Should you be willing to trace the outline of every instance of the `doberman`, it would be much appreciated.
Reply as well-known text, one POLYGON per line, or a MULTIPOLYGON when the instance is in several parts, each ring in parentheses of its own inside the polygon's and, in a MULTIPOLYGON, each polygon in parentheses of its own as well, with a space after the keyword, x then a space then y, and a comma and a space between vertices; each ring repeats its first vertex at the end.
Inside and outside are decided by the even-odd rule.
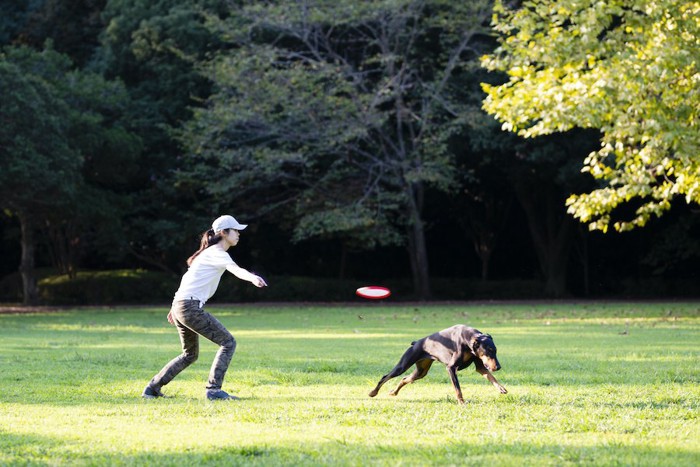
POLYGON ((490 371, 497 371, 501 368, 496 356, 497 350, 492 337, 473 328, 462 325, 456 325, 413 342, 395 367, 387 374, 382 377, 375 388, 369 394, 370 398, 376 396, 382 385, 390 379, 402 374, 415 363, 416 368, 412 374, 403 378, 397 387, 388 394, 396 396, 402 387, 424 377, 435 360, 445 364, 456 394, 459 404, 465 404, 457 376, 457 371, 466 368, 473 362, 476 370, 491 382, 503 395, 508 392, 496 379, 490 371))

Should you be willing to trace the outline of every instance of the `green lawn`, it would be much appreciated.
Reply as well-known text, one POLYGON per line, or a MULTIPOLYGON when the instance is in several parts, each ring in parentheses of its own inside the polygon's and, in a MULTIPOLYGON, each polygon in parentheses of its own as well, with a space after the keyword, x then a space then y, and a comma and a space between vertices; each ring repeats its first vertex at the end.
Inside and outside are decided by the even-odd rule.
POLYGON ((388 306, 369 301, 366 306, 336 307, 210 306, 239 342, 224 388, 242 398, 239 402, 210 402, 204 399, 204 386, 216 346, 203 340, 200 359, 163 390, 173 398, 157 400, 141 400, 140 392, 153 374, 180 351, 177 333, 165 320, 166 308, 79 309, 50 313, 0 316, 0 465, 425 465, 650 465, 700 465, 700 365, 700 303, 588 303, 388 306), (366 395, 380 377, 391 369, 412 340, 457 323, 469 324, 493 335, 503 369, 495 375, 510 393, 502 396, 471 367, 459 373, 467 405, 458 406, 445 369, 436 364, 426 378, 404 388, 396 398, 388 395, 399 379, 391 380, 374 400, 366 395))

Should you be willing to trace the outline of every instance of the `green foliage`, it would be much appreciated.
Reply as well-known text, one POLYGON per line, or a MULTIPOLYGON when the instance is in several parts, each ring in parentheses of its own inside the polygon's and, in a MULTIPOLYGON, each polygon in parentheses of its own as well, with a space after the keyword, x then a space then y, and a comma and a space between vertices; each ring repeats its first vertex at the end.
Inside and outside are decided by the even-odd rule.
POLYGON ((66 275, 53 276, 47 277, 39 281, 40 296, 43 303, 55 305, 120 304, 165 303, 172 301, 172 296, 177 288, 177 280, 175 276, 163 273, 143 270, 110 270, 108 271, 80 271, 72 278, 66 275))
POLYGON ((633 0, 618 0, 610 2, 538 0, 524 3, 521 9, 510 10, 499 4, 492 23, 500 35, 500 48, 482 60, 490 70, 507 72, 509 81, 498 86, 483 85, 488 94, 483 107, 503 122, 503 127, 527 137, 565 131, 575 127, 600 129, 603 134, 600 149, 586 157, 584 170, 608 185, 586 194, 572 195, 567 202, 569 212, 594 229, 606 230, 611 222, 618 231, 644 225, 652 215, 659 216, 670 207, 670 201, 679 195, 689 203, 700 203, 700 132, 698 128, 698 114, 700 110, 700 5, 695 1, 667 0, 652 3, 633 0), (636 214, 629 220, 612 221, 615 209, 633 201, 637 203, 636 214))
MULTIPOLYGON (((19 272, 15 272, 0 278, 0 302, 7 303, 21 303, 23 298, 23 292, 22 279, 19 272)), ((37 281, 47 277, 55 276, 57 273, 54 268, 36 268, 34 272, 37 281)))
POLYGON ((57 51, 68 56, 81 67, 90 61, 97 45, 97 38, 103 26, 100 13, 107 0, 24 0, 16 2, 12 0, 1 0, 0 7, 4 17, 0 21, 0 31, 3 31, 2 24, 6 16, 15 20, 8 21, 11 25, 6 32, 9 37, 3 38, 4 34, 0 33, 0 44, 26 45, 36 49, 41 49, 47 41, 53 41, 57 51), (7 3, 24 3, 19 5, 6 6, 7 3))
POLYGON ((183 256, 191 253, 186 236, 164 235, 164 232, 188 231, 196 232, 209 222, 215 208, 206 202, 198 191, 183 183, 178 183, 172 177, 182 167, 182 150, 172 131, 192 116, 191 107, 197 106, 210 92, 210 82, 196 68, 195 63, 220 47, 221 43, 205 26, 207 15, 225 14, 228 2, 221 0, 108 0, 102 16, 106 24, 100 38, 101 45, 97 51, 93 67, 109 78, 117 78, 124 82, 131 98, 128 117, 133 127, 137 129, 143 148, 139 158, 139 172, 131 179, 129 215, 123 218, 123 233, 118 245, 144 264, 164 270, 179 271, 183 256))
POLYGON ((67 105, 66 127, 65 135, 71 147, 78 151, 84 161, 83 174, 86 181, 94 185, 117 190, 126 186, 138 170, 137 163, 142 147, 140 138, 134 134, 134 129, 126 118, 130 101, 124 85, 119 81, 108 81, 97 73, 77 69, 68 57, 55 51, 50 44, 45 50, 38 52, 27 47, 6 48, 5 59, 19 66, 25 73, 36 76, 49 86, 58 98, 67 105), (119 171, 112 170, 116 166, 120 167, 119 171))
POLYGON ((202 340, 200 359, 163 389, 172 398, 146 401, 139 396, 149 378, 180 351, 176 330, 164 320, 168 308, 84 309, 25 315, 0 315, 2 377, 0 381, 0 464, 251 465, 552 465, 696 465, 699 453, 697 339, 700 323, 698 303, 509 304, 458 306, 308 306, 242 306, 209 308, 237 338, 238 347, 223 387, 242 398, 234 403, 210 403, 203 398, 208 371, 217 346, 202 340), (494 335, 503 369, 495 374, 510 392, 500 396, 471 366, 458 374, 468 404, 458 407, 446 373, 437 363, 427 377, 404 388, 396 398, 387 393, 399 381, 391 380, 375 399, 366 394, 393 365, 411 341, 459 321, 494 335))
POLYGON ((67 137, 67 128, 70 109, 51 86, 38 75, 26 75, 20 67, 6 60, 4 56, 0 55, 0 93, 3 97, 3 103, 0 107, 0 197, 1 207, 14 213, 21 212, 39 216, 67 203, 64 201, 75 193, 82 164, 80 156, 67 137))
POLYGON ((259 215, 275 215, 294 227, 294 240, 334 237, 358 249, 398 243, 407 245, 415 283, 424 299, 429 296, 427 248, 425 244, 424 207, 426 191, 448 192, 455 187, 454 155, 448 145, 458 120, 450 86, 454 77, 473 56, 479 34, 484 33, 483 20, 489 16, 489 1, 459 2, 408 0, 349 2, 315 1, 291 5, 285 2, 247 2, 223 22, 214 21, 213 29, 232 42, 206 70, 217 89, 180 137, 192 154, 189 167, 181 173, 183 181, 222 203, 237 202, 245 211, 259 215))
POLYGON ((25 26, 28 18, 41 4, 45 0, 0 0, 0 9, 3 13, 0 17, 0 47, 10 44, 12 41, 25 26))
MULTIPOLYGON (((16 107, 19 114, 7 128, 8 134, 0 137, 8 157, 3 157, 3 163, 11 165, 0 177, 9 177, 1 189, 11 190, 3 199, 16 204, 22 195, 29 198, 25 203, 45 208, 33 208, 32 227, 41 226, 51 234, 48 238, 55 265, 67 273, 76 269, 80 254, 81 239, 99 226, 102 230, 92 246, 101 246, 100 242, 115 245, 122 210, 129 206, 127 195, 133 187, 133 179, 138 174, 142 143, 127 117, 131 102, 122 82, 106 80, 94 72, 76 69, 68 57, 53 50, 49 44, 44 51, 36 51, 27 47, 6 48, 1 59, 12 64, 27 78, 41 84, 55 101, 42 110, 43 115, 32 117, 28 101, 16 107), (55 119, 55 130, 43 129, 41 119, 55 119), (34 155, 14 152, 37 146, 34 155), (16 145, 10 140, 20 138, 31 142, 26 145, 16 145), (30 124, 27 117, 36 123, 30 124)), ((8 105, 5 111, 16 108, 8 105)))
MULTIPOLYGON (((39 293, 43 306, 80 305, 168 304, 178 286, 178 277, 170 273, 137 269, 126 270, 78 271, 73 279, 64 274, 57 274, 55 270, 37 270, 39 293)), ((271 276, 265 278, 272 286, 262 289, 256 288, 227 274, 222 278, 220 286, 211 301, 213 305, 224 303, 283 302, 302 303, 325 302, 364 302, 353 294, 358 287, 367 285, 367 281, 352 279, 342 279, 296 276, 271 276)), ((545 297, 543 282, 535 280, 488 280, 434 277, 431 282, 434 298, 438 300, 509 300, 540 299, 545 297)), ((691 277, 668 280, 657 278, 628 279, 605 286, 613 288, 607 293, 613 296, 634 297, 646 299, 661 296, 680 297, 695 297, 700 291, 696 280, 691 277)), ((380 281, 382 285, 388 286, 392 292, 391 302, 404 303, 417 299, 410 278, 390 278, 380 281)), ((0 302, 13 303, 21 301, 21 281, 18 274, 12 274, 0 279, 0 302)), ((650 256, 649 262, 656 257, 650 256)))
MULTIPOLYGON (((178 278, 172 274, 138 269, 125 270, 78 271, 73 278, 52 270, 37 270, 40 297, 43 305, 51 306, 70 305, 105 305, 167 303, 171 300, 178 285, 178 278)), ((220 286, 211 300, 211 304, 263 302, 364 302, 353 293, 358 287, 368 285, 364 280, 291 276, 275 276, 265 277, 270 286, 261 290, 228 274, 222 277, 220 286)), ((542 284, 538 281, 482 281, 473 279, 433 278, 435 298, 449 300, 513 299, 533 299, 542 297, 542 284)), ((0 302, 17 302, 21 297, 21 282, 17 273, 0 279, 0 302)), ((416 299, 410 279, 398 278, 381 281, 392 290, 392 301, 408 301, 416 299)), ((697 291, 688 284, 678 284, 675 296, 682 296, 679 292, 685 290, 691 294, 697 291)), ((648 290, 657 290, 665 284, 645 285, 648 290)), ((630 283, 628 292, 640 292, 631 288, 635 285, 630 283)))
POLYGON ((103 13, 106 25, 102 35, 96 64, 108 77, 118 77, 126 83, 140 111, 134 115, 153 132, 151 138, 164 137, 162 125, 176 126, 191 116, 188 107, 193 105, 195 101, 208 93, 209 85, 193 66, 196 60, 200 60, 220 44, 205 26, 205 11, 216 11, 222 4, 222 0, 108 0, 103 13))
POLYGON ((445 108, 451 96, 447 85, 479 28, 478 20, 488 9, 483 1, 459 6, 453 2, 389 1, 339 3, 316 1, 303 8, 275 2, 252 2, 232 14, 227 23, 216 23, 213 27, 234 43, 208 70, 218 89, 181 138, 195 155, 186 180, 205 179, 208 183, 201 188, 217 196, 244 198, 251 208, 265 213, 279 207, 294 222, 296 239, 327 235, 358 239, 372 238, 373 242, 355 241, 366 246, 394 243, 405 237, 404 228, 420 217, 410 213, 411 205, 419 204, 423 185, 447 190, 453 185, 454 169, 447 143, 453 118, 445 108))

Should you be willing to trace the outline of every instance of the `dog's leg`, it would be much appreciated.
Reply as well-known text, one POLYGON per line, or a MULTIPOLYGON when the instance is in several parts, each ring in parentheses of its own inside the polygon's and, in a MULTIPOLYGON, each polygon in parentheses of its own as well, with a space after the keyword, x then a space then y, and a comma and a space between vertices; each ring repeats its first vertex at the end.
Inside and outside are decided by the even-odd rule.
POLYGON ((476 365, 476 371, 481 374, 499 390, 501 394, 506 394, 507 392, 506 388, 500 384, 489 370, 482 366, 476 365))
POLYGON ((457 375, 457 371, 458 365, 447 365, 446 367, 454 388, 459 405, 460 404, 465 404, 460 386, 457 375))
POLYGON ((374 389, 368 393, 370 397, 375 397, 384 383, 389 380, 402 374, 415 363, 424 356, 424 353, 421 346, 414 343, 402 356, 400 360, 390 372, 382 377, 374 389))
POLYGON ((391 370, 391 372, 383 376, 379 381, 375 388, 367 394, 371 397, 375 397, 378 394, 379 390, 386 381, 400 375, 406 371, 408 367, 404 367, 401 362, 391 370))
POLYGON ((416 362, 416 368, 412 374, 408 376, 403 378, 397 387, 388 394, 393 396, 397 395, 402 387, 424 377, 428 372, 433 362, 434 361, 430 359, 420 360, 421 361, 416 362))

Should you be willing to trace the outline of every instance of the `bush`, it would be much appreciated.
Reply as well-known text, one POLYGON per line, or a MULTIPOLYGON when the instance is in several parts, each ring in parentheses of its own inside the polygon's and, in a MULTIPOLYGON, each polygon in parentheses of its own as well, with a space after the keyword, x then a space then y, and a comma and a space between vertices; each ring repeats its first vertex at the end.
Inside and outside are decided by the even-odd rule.
POLYGON ((688 277, 690 278, 672 279, 652 278, 626 279, 621 281, 622 289, 622 294, 626 297, 633 297, 646 299, 663 297, 686 298, 695 298, 700 297, 700 282, 697 277, 688 277))
POLYGON ((177 287, 178 280, 176 276, 159 272, 137 269, 135 270, 86 271, 78 272, 77 277, 72 279, 65 275, 54 276, 45 278, 39 281, 39 291, 42 302, 48 305, 88 305, 135 304, 169 303, 177 287))
MULTIPOLYGON (((388 287, 392 292, 392 300, 397 301, 405 301, 416 300, 411 279, 389 279, 372 283, 366 281, 290 276, 271 277, 268 281, 271 287, 260 289, 230 276, 225 276, 214 298, 217 302, 278 301, 305 301, 328 302, 361 300, 355 294, 355 290, 359 287, 367 285, 379 285, 388 287)), ((543 298, 542 283, 538 281, 515 280, 509 281, 490 281, 486 282, 476 279, 450 278, 434 278, 431 282, 434 300, 487 300, 543 298)))
MULTIPOLYGON (((140 270, 87 271, 79 272, 76 278, 71 279, 64 275, 48 277, 39 281, 40 296, 43 303, 49 305, 76 305, 151 304, 156 303, 169 304, 179 284, 179 278, 164 273, 140 270)), ((353 280, 347 280, 290 276, 283 276, 267 278, 271 286, 266 288, 260 289, 229 274, 224 274, 218 289, 212 301, 220 303, 232 302, 289 301, 312 301, 319 302, 350 301, 357 298, 354 293, 356 288, 367 284, 353 280)))
POLYGON ((366 284, 353 280, 349 280, 292 276, 273 276, 266 279, 270 287, 258 288, 247 282, 242 281, 229 274, 224 276, 214 298, 218 302, 230 302, 287 301, 295 302, 300 301, 330 302, 343 301, 350 301, 357 298, 354 293, 357 288, 366 284))
POLYGON ((477 279, 451 278, 437 278, 432 281, 433 294, 436 299, 449 300, 498 300, 521 299, 539 299, 544 298, 542 281, 532 280, 511 280, 485 281, 477 279))
POLYGON ((0 301, 7 302, 22 302, 22 281, 19 273, 14 273, 1 278, 0 281, 0 301))
MULTIPOLYGON (((23 294, 23 286, 21 276, 19 272, 15 272, 0 278, 0 302, 22 302, 23 294)), ((52 268, 38 268, 34 270, 37 281, 41 281, 44 278, 56 275, 56 270, 52 268)))
MULTIPOLYGON (((52 271, 40 271, 38 284, 41 302, 46 305, 72 305, 169 304, 179 284, 179 277, 166 273, 136 269, 135 270, 81 271, 73 280, 64 275, 50 275, 52 271)), ((405 278, 381 280, 375 282, 352 279, 321 278, 293 276, 274 276, 266 278, 271 286, 260 289, 229 274, 225 274, 211 303, 261 302, 366 302, 354 294, 357 288, 366 285, 382 285, 391 289, 392 295, 388 302, 416 301, 411 279, 405 278)), ((433 278, 431 282, 434 300, 509 300, 545 298, 541 281, 531 280, 483 281, 471 278, 433 278)), ((621 281, 618 293, 628 298, 677 297, 697 297, 700 293, 698 284, 691 279, 683 281, 666 281, 656 280, 621 281)), ((13 274, 0 279, 0 302, 21 302, 21 281, 18 274, 13 274)))
MULTIPOLYGON (((44 275, 38 282, 41 302, 46 305, 105 305, 128 304, 169 304, 179 284, 179 277, 165 273, 137 269, 133 270, 81 271, 72 279, 65 275, 44 275)), ((290 276, 275 276, 267 278, 270 287, 260 289, 229 274, 224 274, 219 287, 212 301, 217 303, 238 302, 338 302, 365 301, 354 294, 358 287, 369 285, 381 285, 389 287, 392 292, 392 301, 410 301, 415 299, 411 278, 389 279, 375 283, 356 279, 343 279, 290 276)), ((535 281, 502 281, 484 282, 474 279, 450 278, 436 278, 431 281, 435 300, 489 300, 541 298, 542 283, 535 281)), ((17 273, 0 280, 0 301, 21 301, 21 281, 17 273)))

